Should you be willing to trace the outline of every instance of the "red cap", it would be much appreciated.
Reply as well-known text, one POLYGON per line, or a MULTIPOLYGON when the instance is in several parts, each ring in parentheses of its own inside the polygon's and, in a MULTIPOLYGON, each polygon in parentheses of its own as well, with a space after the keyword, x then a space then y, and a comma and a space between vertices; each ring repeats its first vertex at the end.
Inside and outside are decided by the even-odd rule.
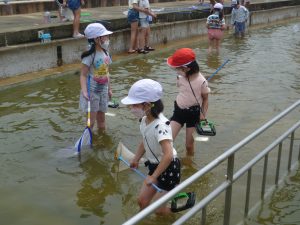
POLYGON ((194 61, 195 61, 195 54, 193 50, 189 48, 183 48, 179 49, 171 56, 167 59, 167 62, 169 66, 174 67, 186 66, 187 65, 194 61))

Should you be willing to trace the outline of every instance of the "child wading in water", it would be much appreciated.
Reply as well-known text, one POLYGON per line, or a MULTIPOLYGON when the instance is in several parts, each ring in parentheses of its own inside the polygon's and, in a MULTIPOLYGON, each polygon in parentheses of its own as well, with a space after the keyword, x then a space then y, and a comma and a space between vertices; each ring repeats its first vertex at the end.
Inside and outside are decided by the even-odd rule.
MULTIPOLYGON (((143 79, 134 83, 130 89, 127 97, 123 98, 121 102, 126 105, 129 105, 132 113, 139 119, 141 119, 140 127, 140 131, 142 135, 142 139, 139 145, 136 153, 130 165, 133 168, 137 168, 140 160, 144 154, 147 159, 145 164, 148 168, 149 172, 143 184, 138 197, 138 203, 141 209, 147 207, 151 202, 151 201, 159 198, 175 187, 180 181, 181 172, 180 171, 181 166, 176 151, 173 147, 172 134, 170 123, 163 113, 164 106, 161 100, 163 93, 162 86, 156 81, 149 79, 143 79), (155 184, 164 191, 158 192, 151 184, 155 184)), ((161 214, 168 214, 173 210, 165 205, 156 210, 156 213, 161 214)), ((185 209, 192 206, 195 203, 187 205, 185 209)))
POLYGON ((208 36, 209 44, 208 53, 211 53, 213 46, 215 46, 217 52, 219 52, 220 47, 220 43, 223 36, 223 31, 225 28, 225 20, 223 14, 223 5, 220 3, 216 3, 213 8, 213 14, 209 16, 208 16, 207 20, 208 36))
POLYGON ((80 99, 80 105, 83 111, 87 112, 88 99, 90 98, 91 104, 91 128, 93 128, 95 121, 97 121, 97 125, 100 130, 105 130, 105 112, 107 112, 109 98, 113 95, 110 87, 110 83, 108 67, 111 62, 111 58, 108 52, 109 44, 109 35, 113 33, 107 30, 102 24, 98 23, 92 23, 87 26, 84 32, 87 39, 90 45, 90 49, 87 51, 82 53, 81 57, 82 61, 82 65, 80 79, 81 90, 80 99), (88 88, 90 88, 90 97, 89 92, 88 88))
POLYGON ((208 108, 208 95, 210 91, 208 83, 204 77, 199 70, 199 66, 196 60, 195 54, 192 49, 187 48, 183 48, 176 51, 172 56, 168 58, 167 62, 169 66, 175 69, 178 75, 177 78, 177 85, 179 92, 176 98, 174 105, 174 109, 173 114, 171 118, 171 123, 173 138, 174 140, 183 126, 186 125, 186 150, 188 156, 194 156, 194 141, 193 134, 195 130, 195 125, 201 120, 205 120, 208 108))

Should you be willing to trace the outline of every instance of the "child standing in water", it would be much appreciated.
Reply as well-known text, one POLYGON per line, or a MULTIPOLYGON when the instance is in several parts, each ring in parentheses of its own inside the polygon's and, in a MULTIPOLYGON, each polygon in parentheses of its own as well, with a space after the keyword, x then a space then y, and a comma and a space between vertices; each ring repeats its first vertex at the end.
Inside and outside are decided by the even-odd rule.
MULTIPOLYGON (((149 172, 142 186, 138 199, 138 203, 141 209, 143 209, 149 205, 151 201, 159 198, 175 187, 180 181, 180 162, 177 156, 177 151, 173 148, 172 133, 170 123, 163 113, 164 106, 161 100, 163 93, 162 86, 156 81, 149 79, 143 79, 134 83, 128 92, 128 96, 122 99, 121 102, 126 105, 129 105, 132 113, 137 119, 141 119, 140 126, 140 131, 142 135, 142 139, 139 145, 136 153, 130 165, 130 167, 137 168, 140 160, 144 154, 148 161, 144 164, 148 167, 149 172), (155 184, 164 191, 163 192, 159 192, 150 185, 155 184)), ((161 214, 167 214, 171 212, 170 208, 166 206, 163 206, 156 210, 156 213, 161 214)))
POLYGON ((231 3, 233 8, 231 14, 231 25, 235 27, 235 33, 234 33, 236 37, 240 37, 238 36, 244 37, 245 35, 246 23, 248 19, 249 15, 249 12, 247 8, 241 5, 240 6, 239 0, 232 0, 232 2, 231 3))
POLYGON ((212 15, 208 16, 206 25, 208 29, 208 36, 209 44, 208 53, 212 53, 211 52, 214 45, 216 49, 218 53, 220 48, 220 43, 223 36, 223 31, 225 28, 225 20, 223 14, 223 5, 220 3, 216 3, 213 8, 213 12, 212 15))
POLYGON ((186 125, 186 150, 188 156, 194 156, 194 141, 193 134, 195 130, 195 125, 201 120, 205 120, 208 108, 208 95, 210 91, 208 83, 204 77, 200 72, 198 63, 196 62, 196 58, 195 54, 192 49, 188 48, 183 48, 176 51, 173 55, 168 58, 167 62, 169 66, 176 70, 177 74, 177 85, 179 92, 176 98, 174 105, 174 109, 173 114, 171 118, 171 123, 173 138, 174 140, 183 126, 186 125))
POLYGON ((100 130, 105 130, 105 112, 107 111, 109 98, 111 98, 112 94, 110 85, 109 72, 108 67, 111 62, 111 58, 108 52, 109 44, 109 35, 113 33, 107 30, 102 24, 98 23, 92 23, 87 26, 84 32, 87 39, 90 45, 90 49, 82 53, 81 57, 82 61, 81 73, 80 78, 81 91, 80 98, 80 105, 83 111, 87 113, 88 103, 89 98, 91 102, 91 129, 93 128, 95 121, 97 121, 97 125, 100 130), (90 88, 90 97, 89 92, 88 88, 90 88))

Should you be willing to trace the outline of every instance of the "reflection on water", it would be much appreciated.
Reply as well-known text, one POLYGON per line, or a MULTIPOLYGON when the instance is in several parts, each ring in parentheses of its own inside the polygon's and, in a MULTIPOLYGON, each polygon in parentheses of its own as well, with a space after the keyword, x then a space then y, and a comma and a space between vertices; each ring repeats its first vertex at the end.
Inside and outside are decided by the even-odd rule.
POLYGON ((257 217, 253 219, 249 220, 249 224, 255 225, 264 224, 272 224, 276 225, 291 224, 300 224, 300 211, 299 207, 300 203, 300 169, 298 168, 296 172, 287 179, 285 181, 283 187, 273 193, 270 200, 263 204, 263 205, 259 210, 257 217))
MULTIPOLYGON (((94 133, 93 149, 85 148, 80 156, 74 154, 73 146, 85 127, 85 119, 78 108, 79 82, 79 75, 69 75, 32 84, 24 85, 2 91, 0 97, 0 138, 1 142, 0 155, 1 170, 0 175, 0 209, 0 217, 3 224, 20 224, 25 225, 42 224, 46 225, 59 224, 120 224, 138 212, 136 197, 142 182, 139 176, 129 170, 124 170, 118 173, 118 163, 114 159, 114 153, 120 140, 134 152, 139 141, 139 124, 126 107, 122 106, 117 109, 108 109, 115 117, 107 116, 107 133, 94 133)), ((191 166, 184 165, 182 169, 183 180, 191 175, 274 116, 300 98, 300 60, 300 37, 298 32, 293 32, 297 22, 287 24, 274 26, 251 32, 251 36, 241 40, 226 36, 223 42, 220 55, 206 53, 207 42, 200 42, 183 45, 195 49, 202 74, 208 77, 227 59, 231 60, 210 82, 211 92, 208 118, 216 122, 217 135, 204 142, 197 142, 195 155, 191 166)), ((120 99, 126 95, 129 88, 136 81, 142 78, 149 78, 157 80, 164 86, 164 96, 165 114, 168 118, 172 114, 173 102, 177 94, 175 74, 166 64, 166 59, 176 49, 166 48, 146 55, 113 64, 111 74, 114 97, 120 99)), ((258 150, 289 126, 299 115, 299 111, 290 116, 286 122, 277 126, 277 130, 268 133, 254 146, 250 146, 237 155, 237 168, 256 154, 258 150)), ((221 165, 219 169, 205 176, 185 191, 195 191, 198 200, 204 197, 214 187, 224 180, 225 166, 221 165)), ((280 216, 287 216, 292 210, 297 211, 299 207, 280 205, 274 200, 260 216, 253 224, 267 224, 260 218, 268 218, 269 224, 277 224, 280 216), (270 218, 279 207, 281 212, 270 218)), ((223 196, 210 204, 207 210, 208 215, 207 220, 208 224, 218 224, 222 221, 223 205, 223 196)), ((181 159, 185 158, 184 133, 181 132, 174 143, 181 159)), ((151 216, 143 224, 170 224, 174 217, 162 218, 151 216)), ((279 198, 297 193, 299 186, 295 185, 273 196, 279 198)), ((235 208, 241 208, 239 199, 244 197, 243 191, 234 193, 238 196, 233 201, 235 208)), ((198 224, 198 215, 187 224, 198 224)), ((259 179, 254 179, 253 186, 260 186, 259 179)), ((234 216, 241 216, 241 212, 236 210, 234 216)), ((140 170, 146 174, 146 169, 142 166, 140 170)), ((260 178, 261 170, 254 175, 260 178)), ((299 146, 299 138, 294 145, 299 146)))

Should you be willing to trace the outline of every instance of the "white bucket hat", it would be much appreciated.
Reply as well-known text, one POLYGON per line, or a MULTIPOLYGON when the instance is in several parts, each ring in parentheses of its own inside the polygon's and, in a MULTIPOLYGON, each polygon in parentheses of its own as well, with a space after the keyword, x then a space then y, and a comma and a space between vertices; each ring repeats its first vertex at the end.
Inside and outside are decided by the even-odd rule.
POLYGON ((102 24, 98 23, 92 23, 88 25, 84 31, 85 37, 88 39, 93 39, 102 36, 104 36, 112 34, 113 32, 107 30, 102 24))
POLYGON ((232 5, 236 5, 237 4, 237 0, 232 0, 231 3, 232 5))
POLYGON ((155 102, 162 98, 163 94, 163 90, 161 84, 156 81, 149 79, 143 79, 134 83, 129 90, 128 94, 129 95, 121 100, 122 104, 128 105, 144 103, 145 102, 155 102))
POLYGON ((215 9, 219 9, 222 10, 223 9, 223 5, 220 3, 216 3, 214 6, 215 9))

